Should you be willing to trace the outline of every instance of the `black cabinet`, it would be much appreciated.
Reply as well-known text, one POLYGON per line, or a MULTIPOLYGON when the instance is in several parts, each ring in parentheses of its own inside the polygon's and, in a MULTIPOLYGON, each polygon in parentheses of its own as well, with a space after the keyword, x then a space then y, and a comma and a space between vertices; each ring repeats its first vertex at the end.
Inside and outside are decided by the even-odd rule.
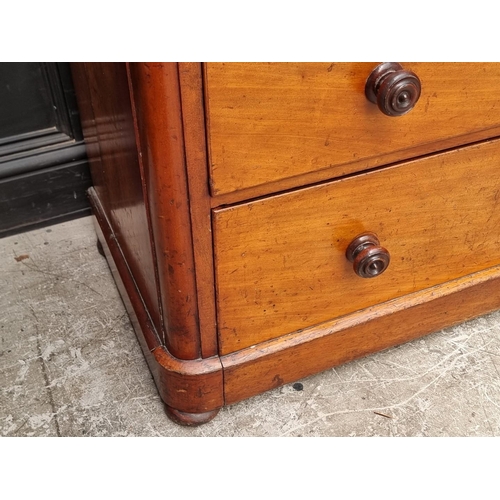
POLYGON ((91 182, 75 97, 68 63, 0 63, 0 237, 44 224, 58 222, 90 213, 87 198, 85 193, 91 182))

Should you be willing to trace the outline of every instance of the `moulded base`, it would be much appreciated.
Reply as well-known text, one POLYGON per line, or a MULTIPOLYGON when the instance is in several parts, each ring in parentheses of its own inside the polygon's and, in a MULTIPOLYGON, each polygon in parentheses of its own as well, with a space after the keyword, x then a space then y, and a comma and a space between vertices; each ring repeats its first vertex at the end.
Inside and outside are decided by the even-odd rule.
POLYGON ((232 404, 266 391, 361 357, 414 339, 500 308, 500 265, 377 305, 310 328, 289 334, 227 355, 193 360, 180 360, 173 357, 161 343, 116 238, 93 189, 89 193, 94 213, 97 233, 116 283, 126 307, 169 417, 178 424, 192 426, 200 425, 213 419, 224 404, 232 404))
POLYGON ((110 223, 105 214, 95 191, 92 187, 89 191, 89 197, 93 211, 95 226, 98 238, 98 248, 105 256, 129 316, 161 397, 167 408, 167 415, 178 424, 192 426, 201 424, 213 419, 224 403, 223 392, 222 366, 218 357, 202 358, 191 360, 184 360, 173 357, 161 342, 130 270, 110 223))

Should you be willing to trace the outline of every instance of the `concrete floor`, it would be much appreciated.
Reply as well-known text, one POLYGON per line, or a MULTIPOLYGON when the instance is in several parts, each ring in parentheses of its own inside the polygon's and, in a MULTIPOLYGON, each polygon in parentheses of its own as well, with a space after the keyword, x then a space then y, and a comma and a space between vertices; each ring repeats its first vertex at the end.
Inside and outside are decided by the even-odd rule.
POLYGON ((303 390, 296 390, 291 384, 223 409, 212 422, 197 428, 179 427, 166 417, 151 376, 105 261, 98 253, 91 219, 87 217, 0 240, 0 435, 5 436, 500 436, 500 311, 302 380, 303 390))

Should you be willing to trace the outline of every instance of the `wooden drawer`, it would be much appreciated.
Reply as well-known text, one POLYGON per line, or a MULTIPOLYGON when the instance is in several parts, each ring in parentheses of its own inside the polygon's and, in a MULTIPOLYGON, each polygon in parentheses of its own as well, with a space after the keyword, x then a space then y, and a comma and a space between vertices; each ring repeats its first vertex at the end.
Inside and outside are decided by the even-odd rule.
POLYGON ((496 265, 500 262, 500 141, 491 141, 331 182, 214 211, 217 308, 221 354, 226 354, 398 297, 496 265), (391 263, 384 273, 371 280, 358 277, 345 256, 346 249, 355 236, 366 231, 374 231, 391 254, 391 263))
POLYGON ((274 183, 288 178, 287 188, 339 176, 390 162, 397 161, 499 135, 500 116, 498 108, 500 89, 500 64, 462 63, 402 63, 403 67, 417 73, 422 85, 421 96, 414 109, 404 116, 388 117, 365 97, 365 82, 377 63, 207 63, 205 68, 208 145, 212 194, 217 195, 260 186, 263 193, 280 190, 274 183), (322 171, 322 178, 292 178, 322 171))

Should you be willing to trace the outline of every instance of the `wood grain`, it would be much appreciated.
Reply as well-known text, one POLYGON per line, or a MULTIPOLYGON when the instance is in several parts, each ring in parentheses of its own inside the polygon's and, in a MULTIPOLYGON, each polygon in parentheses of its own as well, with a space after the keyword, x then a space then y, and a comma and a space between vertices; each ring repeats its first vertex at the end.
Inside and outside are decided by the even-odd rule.
POLYGON ((72 70, 79 107, 82 118, 82 126, 88 153, 93 185, 116 236, 151 316, 156 328, 161 332, 161 321, 159 311, 159 299, 155 277, 153 257, 150 244, 147 215, 138 160, 138 156, 125 63, 73 63, 72 70))
POLYGON ((500 265, 469 276, 359 311, 348 316, 293 334, 258 345, 221 358, 224 370, 225 404, 232 404, 260 393, 374 352, 412 340, 419 337, 500 308, 500 265))
POLYGON ((179 63, 179 77, 186 162, 187 169, 194 256, 196 274, 201 352, 202 357, 209 357, 218 354, 215 303, 215 288, 213 266, 213 248, 211 218, 211 200, 208 177, 205 122, 201 63, 179 63))
POLYGON ((197 294, 187 175, 186 169, 178 69, 176 63, 129 63, 129 74, 135 106, 136 125, 140 142, 142 161, 147 189, 160 283, 162 309, 165 326, 165 344, 171 354, 180 359, 195 359, 201 356, 197 294))
POLYGON ((95 190, 91 188, 88 193, 92 205, 96 230, 117 285, 161 397, 168 407, 168 414, 179 412, 183 413, 182 420, 177 414, 176 421, 188 425, 198 425, 211 419, 223 404, 223 389, 222 366, 218 357, 190 360, 181 360, 172 356, 162 344, 157 330, 150 320, 150 316, 128 266, 118 241, 108 220, 95 190))
MULTIPOLYGON (((422 82, 422 92, 420 100, 411 112, 401 117, 386 117, 364 95, 365 80, 378 63, 209 63, 205 65, 208 129, 212 194, 218 195, 260 186, 260 191, 271 192, 281 188, 271 183, 325 170, 329 178, 394 161, 405 159, 500 134, 500 120, 497 108, 500 85, 500 64, 464 63, 401 63, 407 69, 416 73, 422 82)), ((301 178, 298 184, 310 181, 301 178)))
POLYGON ((376 63, 205 64, 189 63, 91 63, 76 67, 75 75, 86 74, 80 91, 95 186, 90 192, 99 236, 159 390, 172 418, 191 425, 210 420, 221 406, 484 313, 500 307, 500 210, 500 139, 500 121, 496 113, 500 64, 401 63, 420 77, 423 93, 414 110, 402 117, 385 117, 364 95, 364 82, 376 63), (392 257, 385 273, 373 279, 358 278, 344 250, 357 235, 373 231, 392 257))
POLYGON ((500 211, 498 205, 500 198, 500 141, 491 141, 380 170, 215 211, 214 218, 218 314, 221 354, 227 354, 302 329, 493 266, 498 263, 500 248, 500 211), (364 279, 357 276, 345 256, 346 247, 358 234, 368 231, 376 232, 382 244, 391 254, 391 262, 387 270, 376 278, 364 279))

